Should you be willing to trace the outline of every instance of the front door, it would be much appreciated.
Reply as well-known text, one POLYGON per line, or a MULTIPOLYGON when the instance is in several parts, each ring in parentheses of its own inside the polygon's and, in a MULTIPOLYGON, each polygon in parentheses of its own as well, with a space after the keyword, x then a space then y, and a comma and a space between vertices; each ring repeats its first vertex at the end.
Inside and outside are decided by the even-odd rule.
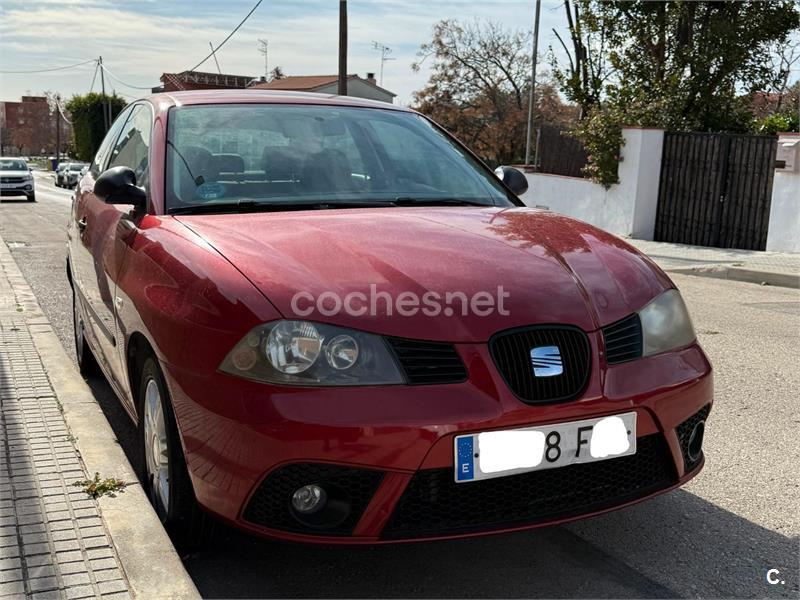
MULTIPOLYGON (((125 237, 136 234, 131 222, 132 206, 106 204, 93 193, 93 186, 85 185, 76 196, 76 215, 83 224, 80 240, 81 265, 77 267, 92 339, 100 350, 100 358, 107 373, 121 389, 127 389, 119 346, 124 342, 119 337, 116 319, 116 280, 125 259, 126 249, 125 237)), ((105 169, 124 165, 133 169, 137 178, 137 184, 146 186, 152 118, 150 105, 142 103, 133 105, 118 132, 108 154, 105 169)), ((92 178, 97 176, 93 170, 92 178)))

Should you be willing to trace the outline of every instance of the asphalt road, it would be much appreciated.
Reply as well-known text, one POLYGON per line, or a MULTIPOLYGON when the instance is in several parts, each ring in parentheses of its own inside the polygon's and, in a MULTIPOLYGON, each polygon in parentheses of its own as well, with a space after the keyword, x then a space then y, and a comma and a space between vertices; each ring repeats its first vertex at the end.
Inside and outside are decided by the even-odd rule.
MULTIPOLYGON (((800 373, 797 350, 800 340, 800 293, 794 290, 686 276, 675 276, 693 315, 695 327, 716 369, 716 403, 706 431, 706 468, 684 488, 627 509, 566 526, 469 540, 361 548, 322 548, 272 542, 253 538, 218 524, 201 552, 185 557, 185 564, 201 592, 208 597, 757 597, 797 597, 800 566, 800 442, 800 373), (770 569, 780 569, 779 584, 768 585, 765 574, 770 569)), ((0 205, 0 231, 64 344, 71 352, 73 345, 69 288, 64 274, 65 233, 71 193, 54 187, 49 176, 37 173, 37 204, 5 198, 0 205)), ((133 427, 103 380, 90 380, 91 387, 129 457, 136 462, 133 427)))

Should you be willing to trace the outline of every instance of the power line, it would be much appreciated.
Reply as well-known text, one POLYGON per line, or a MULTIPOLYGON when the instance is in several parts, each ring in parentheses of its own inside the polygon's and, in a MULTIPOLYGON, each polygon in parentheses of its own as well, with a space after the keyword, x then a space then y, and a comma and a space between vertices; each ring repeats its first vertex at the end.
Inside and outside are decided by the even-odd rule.
POLYGON ((0 72, 4 74, 24 74, 37 73, 48 72, 71 69, 96 61, 98 59, 91 59, 79 63, 58 67, 49 68, 34 70, 15 70, 9 71, 5 70, 0 72))
POLYGON ((264 0, 258 0, 251 10, 244 18, 222 42, 215 48, 212 47, 212 52, 208 55, 196 65, 187 71, 193 71, 199 67, 215 54, 214 53, 220 49, 239 29, 248 19, 258 7, 262 2, 264 0))
POLYGON ((89 92, 90 93, 92 93, 94 84, 96 79, 99 66, 99 63, 100 62, 96 63, 93 77, 89 92))
POLYGON ((153 86, 146 87, 144 86, 138 86, 130 84, 122 80, 117 76, 112 73, 103 63, 99 63, 100 68, 110 77, 119 83, 125 86, 133 89, 146 90, 151 90, 153 86))

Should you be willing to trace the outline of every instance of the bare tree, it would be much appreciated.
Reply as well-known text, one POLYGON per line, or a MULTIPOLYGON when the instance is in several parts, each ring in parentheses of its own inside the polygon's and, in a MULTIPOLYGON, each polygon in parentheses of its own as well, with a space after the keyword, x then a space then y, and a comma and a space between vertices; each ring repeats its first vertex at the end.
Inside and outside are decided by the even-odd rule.
MULTIPOLYGON (((465 24, 455 20, 444 20, 434 24, 432 40, 422 45, 412 68, 418 71, 426 61, 433 61, 428 85, 414 94, 414 104, 417 109, 438 121, 490 162, 506 164, 522 160, 524 149, 524 134, 530 76, 530 32, 526 30, 508 31, 497 23, 476 21, 465 24)), ((541 91, 537 100, 537 112, 545 122, 557 118, 561 112, 569 113, 570 109, 562 103, 553 85, 536 83, 541 91)))

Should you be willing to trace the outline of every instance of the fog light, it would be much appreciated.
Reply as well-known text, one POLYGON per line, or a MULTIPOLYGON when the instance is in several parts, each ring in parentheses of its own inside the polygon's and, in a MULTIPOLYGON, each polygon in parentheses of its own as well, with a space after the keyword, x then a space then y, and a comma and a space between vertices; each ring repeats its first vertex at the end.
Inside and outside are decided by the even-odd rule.
POLYGON ((323 488, 315 484, 311 484, 299 488, 293 493, 292 500, 292 505, 298 513, 305 514, 312 514, 317 512, 324 507, 327 499, 327 494, 323 488))

